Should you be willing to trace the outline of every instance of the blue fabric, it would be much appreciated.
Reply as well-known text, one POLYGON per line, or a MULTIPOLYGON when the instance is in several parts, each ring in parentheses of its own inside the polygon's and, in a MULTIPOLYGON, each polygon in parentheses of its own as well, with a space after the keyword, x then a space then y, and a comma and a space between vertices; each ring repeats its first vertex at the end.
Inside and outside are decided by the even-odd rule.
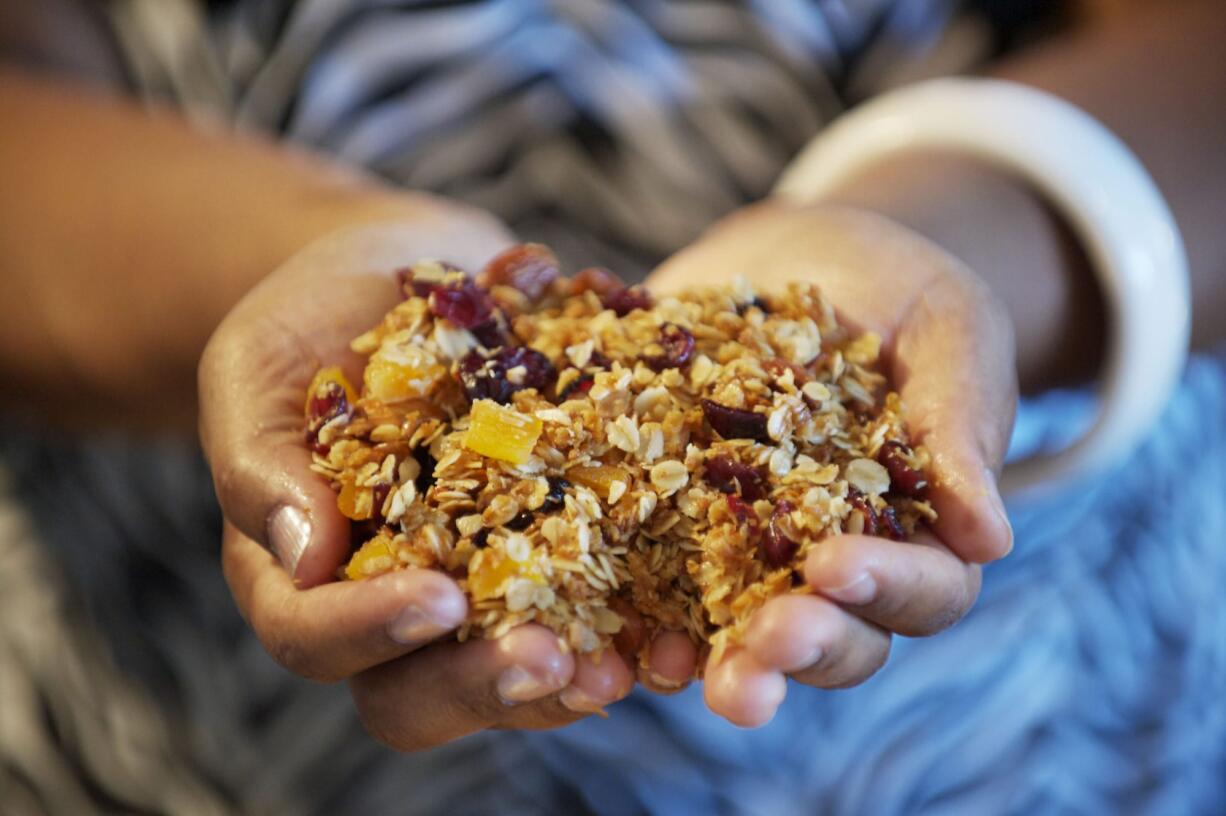
MULTIPOLYGON (((1219 358, 1200 358, 1190 363, 1181 387, 1149 441, 1121 468, 1045 503, 1009 508, 1017 536, 1014 554, 987 570, 981 600, 965 621, 941 636, 923 640, 897 639, 891 662, 875 679, 856 689, 826 693, 793 684, 776 720, 759 731, 738 730, 705 711, 699 687, 667 700, 640 693, 613 708, 609 720, 591 719, 557 733, 524 737, 539 757, 585 796, 587 805, 599 813, 873 814, 1099 813, 1171 814, 1220 812, 1226 797, 1226 552, 1226 373, 1219 358)), ((1023 406, 1016 447, 1057 437, 1072 418, 1086 415, 1084 395, 1054 394, 1023 406)))

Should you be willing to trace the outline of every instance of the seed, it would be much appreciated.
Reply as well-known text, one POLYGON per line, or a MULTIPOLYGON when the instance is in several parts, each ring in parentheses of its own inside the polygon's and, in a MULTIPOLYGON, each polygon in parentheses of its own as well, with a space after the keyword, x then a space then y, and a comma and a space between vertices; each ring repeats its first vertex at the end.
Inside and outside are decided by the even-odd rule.
POLYGON ((726 439, 744 438, 766 443, 771 440, 767 432, 768 417, 764 414, 729 407, 704 398, 701 403, 704 416, 713 429, 722 437, 726 439))

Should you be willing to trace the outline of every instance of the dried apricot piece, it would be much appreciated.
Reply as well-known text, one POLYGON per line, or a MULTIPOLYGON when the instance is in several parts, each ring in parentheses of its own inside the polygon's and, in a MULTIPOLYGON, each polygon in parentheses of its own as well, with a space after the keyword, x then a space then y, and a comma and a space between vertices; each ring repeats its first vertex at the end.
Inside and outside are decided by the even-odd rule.
POLYGON ((491 400, 483 399, 473 403, 470 418, 470 424, 463 441, 463 447, 487 457, 516 464, 522 464, 528 460, 543 428, 542 423, 538 418, 502 406, 491 400))
POLYGON ((355 580, 372 577, 389 571, 395 566, 396 556, 393 550, 391 541, 386 535, 380 534, 366 542, 351 558, 345 569, 345 574, 348 579, 355 580))

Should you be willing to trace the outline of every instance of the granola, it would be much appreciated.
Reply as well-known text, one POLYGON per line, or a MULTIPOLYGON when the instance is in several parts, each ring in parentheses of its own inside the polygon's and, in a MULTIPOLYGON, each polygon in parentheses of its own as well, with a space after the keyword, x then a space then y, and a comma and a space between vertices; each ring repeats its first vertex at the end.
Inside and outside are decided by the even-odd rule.
POLYGON ((755 292, 746 281, 655 299, 642 287, 626 287, 605 270, 587 269, 568 280, 547 248, 529 243, 501 253, 474 279, 449 264, 427 259, 399 273, 405 298, 376 326, 353 341, 352 349, 367 358, 359 392, 336 367, 322 369, 310 386, 305 410, 315 469, 337 489, 339 509, 354 522, 355 552, 342 572, 354 581, 405 567, 440 569, 455 577, 470 597, 470 616, 458 635, 495 637, 530 620, 550 627, 574 650, 588 654, 615 643, 623 651, 642 651, 650 638, 630 638, 623 629, 623 613, 638 612, 647 635, 661 628, 684 630, 702 647, 718 654, 741 638, 750 615, 773 595, 809 591, 799 576, 804 557, 822 538, 847 531, 903 539, 936 516, 926 497, 928 454, 909 442, 899 399, 878 369, 879 337, 846 330, 815 284, 794 283, 776 295, 755 292))

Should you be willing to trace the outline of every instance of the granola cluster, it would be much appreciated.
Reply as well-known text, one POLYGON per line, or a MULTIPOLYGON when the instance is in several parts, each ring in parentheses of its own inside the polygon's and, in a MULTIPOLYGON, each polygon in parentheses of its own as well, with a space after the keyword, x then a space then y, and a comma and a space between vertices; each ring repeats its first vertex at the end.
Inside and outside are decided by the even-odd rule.
POLYGON ((816 286, 796 283, 776 295, 755 293, 747 282, 656 299, 596 268, 565 279, 548 248, 530 244, 512 248, 493 259, 475 280, 445 262, 423 261, 400 273, 405 299, 351 346, 367 359, 359 393, 336 367, 319 371, 306 398, 307 438, 314 452, 314 468, 337 489, 339 510, 354 522, 355 551, 343 573, 355 581, 405 567, 440 569, 455 577, 470 597, 470 616, 459 635, 495 637, 529 620, 551 627, 573 649, 587 654, 614 643, 623 652, 641 651, 657 628, 686 630, 698 645, 720 652, 741 637, 750 615, 773 595, 808 591, 798 573, 806 553, 825 536, 859 531, 901 539, 936 516, 926 500, 928 454, 909 445, 899 400, 876 369, 880 340, 844 329, 816 286), (622 618, 632 609, 644 620, 632 635, 622 618))

